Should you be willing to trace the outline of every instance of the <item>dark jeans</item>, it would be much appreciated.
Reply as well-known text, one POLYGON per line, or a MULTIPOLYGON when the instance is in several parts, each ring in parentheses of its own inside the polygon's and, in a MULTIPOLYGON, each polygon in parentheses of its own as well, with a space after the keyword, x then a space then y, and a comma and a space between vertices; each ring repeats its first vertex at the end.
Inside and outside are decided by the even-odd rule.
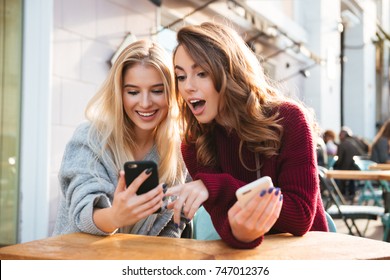
POLYGON ((356 188, 356 181, 354 180, 337 180, 337 184, 339 187, 342 194, 348 198, 354 199, 352 198, 355 196, 356 188))

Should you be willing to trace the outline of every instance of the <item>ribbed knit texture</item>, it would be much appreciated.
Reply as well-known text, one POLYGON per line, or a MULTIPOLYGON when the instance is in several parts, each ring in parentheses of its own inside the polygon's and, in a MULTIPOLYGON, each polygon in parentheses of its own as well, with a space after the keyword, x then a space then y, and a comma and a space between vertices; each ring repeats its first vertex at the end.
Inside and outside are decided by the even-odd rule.
MULTIPOLYGON (((279 108, 280 123, 284 128, 281 148, 278 155, 268 159, 261 156, 260 161, 262 165, 261 176, 270 176, 275 186, 281 188, 283 196, 283 206, 279 218, 269 233, 277 233, 286 232, 299 236, 304 235, 308 230, 323 231, 328 231, 326 219, 320 194, 315 147, 311 130, 304 114, 300 108, 294 104, 286 103, 279 108)), ((209 198, 204 204, 212 219, 215 228, 223 240, 233 247, 238 248, 253 248, 261 244, 263 236, 249 243, 245 243, 238 240, 232 234, 227 215, 228 211, 237 200, 235 196, 235 191, 244 185, 257 179, 256 171, 249 171, 241 163, 239 157, 239 138, 235 132, 229 134, 223 127, 217 126, 214 133, 217 150, 219 167, 215 169, 198 165, 196 159, 196 153, 194 145, 182 145, 182 154, 189 172, 194 180, 201 179, 209 190, 209 198)), ((245 164, 252 170, 256 169, 255 154, 244 147, 242 153, 245 164)))

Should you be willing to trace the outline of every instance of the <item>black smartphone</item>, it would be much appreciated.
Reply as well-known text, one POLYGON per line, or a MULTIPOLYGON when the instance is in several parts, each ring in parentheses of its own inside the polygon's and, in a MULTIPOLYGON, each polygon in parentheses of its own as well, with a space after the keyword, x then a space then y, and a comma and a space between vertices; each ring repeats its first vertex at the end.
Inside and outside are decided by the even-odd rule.
POLYGON ((124 164, 125 178, 127 188, 134 180, 138 176, 147 169, 152 168, 152 172, 150 176, 144 181, 137 191, 137 195, 143 194, 155 188, 159 183, 159 179, 157 165, 154 161, 129 161, 124 164))

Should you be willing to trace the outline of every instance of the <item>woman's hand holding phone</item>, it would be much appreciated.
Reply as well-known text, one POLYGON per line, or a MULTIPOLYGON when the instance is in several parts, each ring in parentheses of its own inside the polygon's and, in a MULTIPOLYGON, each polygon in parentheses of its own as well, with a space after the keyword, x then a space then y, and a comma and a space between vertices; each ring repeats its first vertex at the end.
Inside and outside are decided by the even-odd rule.
POLYGON ((228 214, 229 222, 234 236, 239 240, 243 242, 250 242, 262 236, 270 230, 277 220, 280 214, 283 202, 283 197, 279 188, 274 188, 272 184, 267 189, 261 188, 261 190, 254 195, 244 203, 242 199, 239 200, 229 209, 228 214))
MULTIPOLYGON (((151 173, 150 176, 145 179, 138 188, 136 192, 137 195, 141 195, 146 193, 155 188, 159 185, 159 178, 157 164, 153 161, 129 161, 124 164, 125 177, 126 185, 129 186, 144 170, 147 174, 151 173)), ((153 213, 157 213, 162 209, 159 209, 153 213)))
MULTIPOLYGON (((121 226, 134 224, 140 220, 154 213, 160 209, 163 203, 163 196, 164 196, 162 184, 155 187, 151 190, 147 192, 137 195, 137 191, 139 191, 141 185, 145 181, 153 174, 151 173, 148 174, 148 169, 144 171, 137 177, 134 180, 131 184, 127 186, 124 182, 121 186, 118 185, 117 189, 114 194, 114 197, 113 207, 115 207, 114 203, 118 204, 117 205, 117 216, 126 223, 121 225, 121 226), (117 199, 114 198, 117 196, 117 199)), ((120 180, 123 180, 123 172, 120 176, 120 180)))
POLYGON ((132 183, 127 187, 125 181, 125 175, 124 171, 120 171, 118 183, 114 195, 112 207, 108 208, 98 209, 94 210, 94 222, 98 228, 105 232, 112 232, 118 228, 125 226, 134 224, 159 210, 163 204, 163 198, 164 196, 162 183, 153 189, 143 194, 137 195, 137 192, 144 181, 151 176, 151 173, 147 173, 145 169, 140 175, 136 177, 132 183))

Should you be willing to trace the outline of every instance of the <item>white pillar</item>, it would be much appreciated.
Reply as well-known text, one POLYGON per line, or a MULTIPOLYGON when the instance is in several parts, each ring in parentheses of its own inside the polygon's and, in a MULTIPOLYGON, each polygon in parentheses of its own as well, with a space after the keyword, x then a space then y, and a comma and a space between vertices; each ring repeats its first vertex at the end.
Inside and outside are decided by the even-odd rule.
POLYGON ((345 36, 345 54, 346 58, 345 67, 345 81, 344 85, 345 101, 344 105, 345 117, 345 125, 349 126, 356 135, 372 140, 375 134, 376 89, 375 48, 372 40, 375 38, 376 26, 376 5, 372 0, 361 1, 361 6, 363 10, 358 24, 351 26, 346 25, 345 36))
POLYGON ((51 61, 51 42, 53 7, 53 0, 24 0, 23 50, 22 107, 21 152, 20 183, 20 204, 19 243, 47 237, 48 233, 49 193, 49 175, 50 127, 51 97, 50 93, 51 61))
POLYGON ((338 29, 338 25, 340 17, 340 0, 331 1, 323 0, 314 1, 308 0, 298 1, 296 9, 301 11, 303 20, 303 24, 308 33, 308 48, 324 60, 325 65, 318 65, 310 70, 311 76, 305 80, 305 102, 314 108, 319 123, 322 129, 332 129, 337 133, 340 127, 340 65, 339 61, 340 49, 340 34, 338 29))

